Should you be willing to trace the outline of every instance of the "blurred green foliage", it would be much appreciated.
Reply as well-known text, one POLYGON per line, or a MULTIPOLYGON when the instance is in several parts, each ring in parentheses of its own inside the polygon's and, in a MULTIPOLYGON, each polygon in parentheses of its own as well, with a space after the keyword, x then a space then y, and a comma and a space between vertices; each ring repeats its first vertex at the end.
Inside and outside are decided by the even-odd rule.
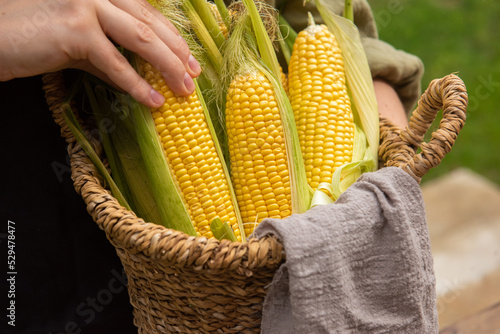
POLYGON ((440 78, 451 73, 457 73, 466 84, 469 97, 468 117, 465 126, 452 150, 441 163, 424 177, 424 182, 458 167, 467 167, 500 185, 500 42, 500 1, 490 0, 369 0, 376 20, 380 38, 398 48, 420 57, 425 65, 425 73, 421 83, 423 91, 434 78, 440 78))

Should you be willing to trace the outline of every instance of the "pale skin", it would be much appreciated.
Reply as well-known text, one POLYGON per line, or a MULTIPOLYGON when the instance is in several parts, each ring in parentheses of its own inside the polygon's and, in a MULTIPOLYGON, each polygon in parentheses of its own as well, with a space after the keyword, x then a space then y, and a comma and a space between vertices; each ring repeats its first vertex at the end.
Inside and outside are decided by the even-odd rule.
MULTIPOLYGON (((160 107, 163 103, 165 98, 142 79, 115 47, 111 40, 137 53, 161 71, 169 87, 178 95, 189 95, 196 89, 192 78, 197 77, 201 71, 200 65, 191 54, 186 43, 172 23, 145 0, 0 0, 0 77, 0 81, 5 81, 15 78, 26 77, 67 68, 74 68, 87 71, 128 93, 138 101, 150 107, 160 107)), ((374 87, 380 115, 389 119, 396 125, 405 128, 408 123, 402 104, 394 89, 383 80, 374 79, 374 87)))
POLYGON ((127 92, 141 103, 151 107, 160 107, 163 103, 165 98, 142 79, 115 47, 111 40, 137 53, 161 71, 169 87, 178 95, 189 95, 196 89, 192 78, 197 77, 201 71, 200 65, 191 54, 186 43, 172 23, 145 0, 0 0, 0 77, 0 81, 5 81, 15 78, 26 77, 67 68, 81 69, 91 73, 127 92))
POLYGON ((375 78, 374 81, 374 89, 377 102, 379 110, 379 115, 391 121, 395 125, 403 129, 405 129, 408 124, 408 120, 402 103, 393 87, 385 81, 381 79, 375 78))

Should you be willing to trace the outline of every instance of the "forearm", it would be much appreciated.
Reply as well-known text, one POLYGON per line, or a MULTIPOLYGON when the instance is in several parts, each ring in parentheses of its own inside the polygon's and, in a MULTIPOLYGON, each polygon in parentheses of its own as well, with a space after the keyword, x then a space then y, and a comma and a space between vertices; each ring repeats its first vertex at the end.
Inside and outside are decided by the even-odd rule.
POLYGON ((375 78, 374 81, 374 88, 378 106, 379 110, 379 115, 389 120, 395 125, 400 126, 403 130, 408 125, 408 121, 407 116, 402 103, 396 92, 392 86, 385 81, 380 79, 375 78))

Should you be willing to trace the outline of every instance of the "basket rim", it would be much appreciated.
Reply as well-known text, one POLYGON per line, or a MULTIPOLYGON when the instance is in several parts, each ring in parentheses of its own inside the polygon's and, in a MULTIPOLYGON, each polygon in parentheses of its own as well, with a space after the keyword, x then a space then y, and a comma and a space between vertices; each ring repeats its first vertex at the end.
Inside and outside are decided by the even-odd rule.
MULTIPOLYGON (((85 181, 79 192, 87 205, 87 210, 94 218, 99 227, 104 230, 108 238, 116 246, 127 250, 129 254, 146 256, 150 261, 181 267, 193 266, 200 269, 209 270, 226 269, 247 271, 262 268, 275 268, 284 260, 285 254, 281 242, 274 236, 265 236, 261 238, 249 238, 246 243, 234 242, 212 238, 190 236, 180 231, 174 230, 158 224, 146 221, 139 217, 133 212, 120 205, 104 186, 100 178, 91 177, 85 181), (85 197, 85 193, 92 194, 85 197)), ((78 170, 72 173, 76 184, 79 178, 87 178, 89 174, 78 175, 78 170)), ((93 165, 89 160, 88 164, 93 165)))
MULTIPOLYGON (((283 244, 273 235, 250 239, 245 243, 190 236, 180 231, 173 230, 157 224, 145 221, 134 213, 121 206, 104 186, 104 181, 84 151, 76 141, 63 118, 61 107, 67 95, 63 71, 46 74, 42 77, 46 100, 55 121, 61 128, 61 135, 68 143, 68 152, 71 157, 72 177, 76 191, 84 200, 87 206, 87 210, 99 227, 104 230, 111 243, 119 249, 126 249, 131 255, 144 255, 151 261, 182 267, 191 266, 206 270, 237 270, 252 276, 251 271, 258 268, 276 268, 286 259, 283 244)), ((379 155, 385 166, 395 166, 403 169, 418 182, 429 169, 438 165, 443 157, 449 152, 465 122, 467 95, 464 83, 458 76, 451 74, 439 79, 433 80, 421 97, 406 129, 397 128, 386 119, 381 119, 380 130, 382 134, 379 155), (423 143, 425 133, 441 108, 443 109, 443 117, 438 130, 434 132, 429 143, 423 143), (418 148, 422 148, 422 153, 416 155, 418 148)), ((94 145, 102 155, 104 150, 96 139, 94 145)))
MULTIPOLYGON (((253 270, 261 268, 275 269, 284 261, 285 255, 282 244, 276 237, 271 235, 260 238, 250 238, 244 243, 190 236, 180 231, 174 230, 158 224, 147 222, 120 204, 105 187, 105 183, 88 156, 73 136, 63 118, 62 108, 67 92, 63 71, 46 74, 42 77, 46 100, 53 115, 54 121, 61 127, 61 136, 68 142, 68 153, 71 158, 71 176, 76 191, 82 197, 93 220, 105 233, 109 241, 118 249, 125 250, 132 255, 141 255, 150 261, 165 265, 174 265, 178 267, 192 266, 200 270, 235 270, 248 276, 252 275, 253 270)), ((97 149, 98 154, 104 154, 98 141, 94 139, 93 144, 97 149)))

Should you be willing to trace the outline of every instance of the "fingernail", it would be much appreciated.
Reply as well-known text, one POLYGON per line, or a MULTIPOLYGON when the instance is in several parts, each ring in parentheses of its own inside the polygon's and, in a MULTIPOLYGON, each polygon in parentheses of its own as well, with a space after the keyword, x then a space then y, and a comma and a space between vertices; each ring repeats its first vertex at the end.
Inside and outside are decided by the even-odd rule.
POLYGON ((187 73, 185 73, 184 80, 185 87, 190 91, 188 92, 193 92, 195 89, 195 85, 193 80, 189 74, 187 73))
POLYGON ((193 72, 197 74, 201 72, 201 68, 199 63, 195 58, 193 55, 190 55, 188 62, 188 64, 190 68, 193 72))
POLYGON ((151 93, 150 93, 152 101, 158 106, 162 106, 165 101, 165 100, 164 96, 154 89, 151 89, 151 93))

